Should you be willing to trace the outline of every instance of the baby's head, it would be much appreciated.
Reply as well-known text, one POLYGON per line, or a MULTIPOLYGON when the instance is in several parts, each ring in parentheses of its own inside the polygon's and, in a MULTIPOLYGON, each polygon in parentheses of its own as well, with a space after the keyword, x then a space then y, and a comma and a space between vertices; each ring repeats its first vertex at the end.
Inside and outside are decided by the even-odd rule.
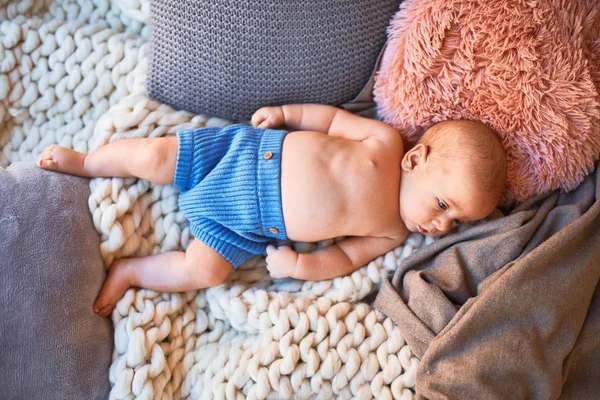
POLYGON ((493 211, 502 195, 506 178, 506 158, 502 144, 493 132, 484 125, 478 122, 463 120, 450 120, 435 124, 426 131, 417 144, 405 154, 401 162, 402 174, 400 192, 400 214, 409 231, 418 231, 431 235, 440 235, 448 232, 459 223, 473 221, 485 218, 493 211))

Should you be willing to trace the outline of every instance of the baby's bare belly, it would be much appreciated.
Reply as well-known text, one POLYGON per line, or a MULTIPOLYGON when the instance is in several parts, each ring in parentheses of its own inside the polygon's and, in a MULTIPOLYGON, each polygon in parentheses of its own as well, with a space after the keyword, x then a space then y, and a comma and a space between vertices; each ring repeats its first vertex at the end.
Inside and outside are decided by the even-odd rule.
POLYGON ((288 190, 287 196, 282 194, 283 200, 283 212, 287 235, 291 240, 300 241, 312 242, 340 236, 348 235, 345 222, 341 217, 345 212, 343 209, 339 208, 323 196, 315 196, 313 199, 306 196, 298 196, 294 197, 295 190, 288 190))
POLYGON ((364 207, 365 198, 363 189, 369 174, 374 175, 376 171, 369 171, 360 143, 332 137, 317 132, 292 132, 286 136, 283 144, 282 159, 282 204, 287 236, 292 240, 303 241, 315 241, 339 236, 367 234, 370 227, 365 225, 364 221, 369 207, 364 207))

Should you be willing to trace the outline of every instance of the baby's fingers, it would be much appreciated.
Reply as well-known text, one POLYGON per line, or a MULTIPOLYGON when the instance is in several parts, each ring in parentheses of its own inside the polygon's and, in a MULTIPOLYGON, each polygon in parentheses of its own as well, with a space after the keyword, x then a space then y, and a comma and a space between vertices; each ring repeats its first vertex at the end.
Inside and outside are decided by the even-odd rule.
POLYGON ((254 113, 251 119, 251 124, 256 127, 258 126, 265 121, 268 115, 264 110, 265 109, 260 109, 254 113))
POLYGON ((251 122, 254 127, 260 127, 265 123, 266 119, 267 118, 263 116, 259 116, 255 118, 253 118, 251 122))

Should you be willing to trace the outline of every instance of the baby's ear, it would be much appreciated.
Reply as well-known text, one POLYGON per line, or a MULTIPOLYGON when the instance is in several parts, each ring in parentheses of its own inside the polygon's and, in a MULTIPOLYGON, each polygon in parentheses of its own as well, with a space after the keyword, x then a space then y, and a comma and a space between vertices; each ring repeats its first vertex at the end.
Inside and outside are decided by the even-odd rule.
POLYGON ((428 146, 421 143, 415 146, 405 153, 401 163, 403 170, 407 172, 412 170, 418 165, 425 161, 428 155, 428 146))

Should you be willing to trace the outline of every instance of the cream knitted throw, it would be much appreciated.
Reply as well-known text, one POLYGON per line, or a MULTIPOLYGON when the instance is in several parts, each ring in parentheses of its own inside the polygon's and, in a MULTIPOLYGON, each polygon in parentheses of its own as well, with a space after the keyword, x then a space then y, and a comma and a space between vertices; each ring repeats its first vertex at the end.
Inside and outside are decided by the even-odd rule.
MULTIPOLYGON (((411 399, 418 362, 391 321, 361 301, 376 289, 383 278, 397 268, 399 261, 425 243, 421 235, 411 235, 405 244, 346 277, 320 282, 270 279, 262 257, 256 257, 243 265, 220 287, 180 294, 161 294, 145 290, 129 290, 112 315, 115 326, 115 347, 110 373, 113 399, 229 398, 386 398, 411 399)), ((80 1, 35 0, 11 2, 0 0, 0 137, 2 167, 19 160, 33 160, 46 145, 56 143, 86 152, 123 137, 151 137, 167 135, 186 127, 226 125, 228 121, 176 111, 148 100, 145 94, 149 5, 146 0, 80 1)), ((101 253, 107 265, 116 257, 150 254, 175 249, 185 249, 191 238, 187 223, 177 208, 177 190, 171 186, 160 186, 133 179, 93 179, 89 203, 96 229, 101 233, 101 253)), ((317 245, 294 243, 299 251, 311 250, 317 245)))

